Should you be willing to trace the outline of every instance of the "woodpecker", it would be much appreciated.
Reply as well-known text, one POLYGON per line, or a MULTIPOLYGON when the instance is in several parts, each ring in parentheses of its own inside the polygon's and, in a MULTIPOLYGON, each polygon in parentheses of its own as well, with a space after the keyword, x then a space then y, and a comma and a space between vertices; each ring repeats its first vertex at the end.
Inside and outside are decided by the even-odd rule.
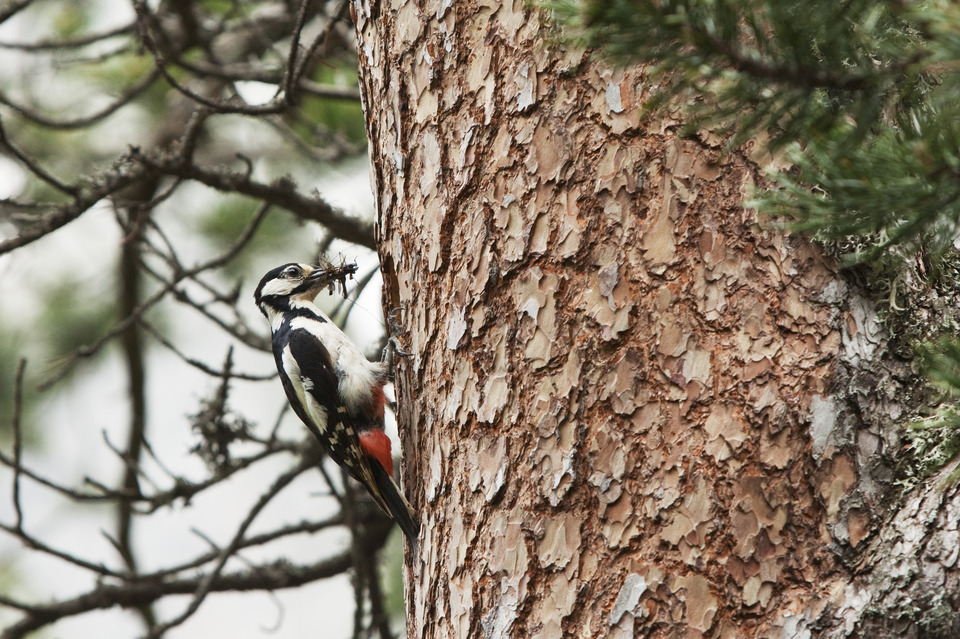
POLYGON ((323 266, 317 267, 289 262, 266 273, 255 290, 255 303, 271 324, 272 348, 282 385, 293 410, 334 460, 366 488, 380 508, 398 523, 412 547, 416 548, 418 532, 415 513, 392 479, 393 464, 390 441, 384 431, 384 385, 387 379, 386 364, 370 362, 360 350, 312 301, 321 289, 343 280, 357 269, 354 264, 346 267, 323 266))

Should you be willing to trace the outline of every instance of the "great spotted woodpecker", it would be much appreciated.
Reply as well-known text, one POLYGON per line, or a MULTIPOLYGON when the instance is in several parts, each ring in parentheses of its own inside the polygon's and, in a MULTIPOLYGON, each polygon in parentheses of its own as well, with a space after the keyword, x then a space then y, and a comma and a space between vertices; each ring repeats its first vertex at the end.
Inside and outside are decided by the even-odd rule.
POLYGON ((358 348, 312 301, 321 289, 343 280, 357 269, 354 264, 346 267, 313 267, 303 264, 289 263, 269 271, 261 280, 255 292, 255 303, 270 322, 272 334, 272 347, 282 386, 294 411, 332 458, 367 489, 377 504, 397 522, 408 539, 412 548, 416 548, 418 529, 414 512, 392 479, 393 466, 390 441, 384 431, 384 385, 387 378, 386 365, 369 361, 358 348))

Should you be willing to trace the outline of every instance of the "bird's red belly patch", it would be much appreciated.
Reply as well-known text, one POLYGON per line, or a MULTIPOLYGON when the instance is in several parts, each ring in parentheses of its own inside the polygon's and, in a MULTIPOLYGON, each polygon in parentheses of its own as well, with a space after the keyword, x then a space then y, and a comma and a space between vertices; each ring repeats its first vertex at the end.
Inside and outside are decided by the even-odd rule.
POLYGON ((377 419, 382 422, 384 415, 384 409, 386 401, 385 395, 382 386, 376 386, 371 393, 371 399, 368 410, 368 416, 372 419, 377 419))
POLYGON ((392 476, 393 470, 393 461, 391 451, 391 443, 389 437, 381 430, 373 429, 359 434, 360 446, 364 453, 368 456, 377 460, 388 474, 392 476))

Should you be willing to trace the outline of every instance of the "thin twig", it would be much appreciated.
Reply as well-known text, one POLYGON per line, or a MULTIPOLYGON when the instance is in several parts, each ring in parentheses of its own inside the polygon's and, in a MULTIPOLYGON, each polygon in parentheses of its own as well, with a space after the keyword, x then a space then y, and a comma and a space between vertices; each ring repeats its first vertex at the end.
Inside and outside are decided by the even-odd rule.
POLYGON ((135 24, 131 23, 101 33, 97 33, 70 39, 58 39, 42 40, 28 43, 24 42, 0 42, 0 48, 16 50, 24 52, 61 51, 80 48, 122 35, 132 35, 135 31, 135 24))
POLYGON ((121 573, 108 568, 102 564, 84 560, 73 554, 62 551, 46 544, 39 539, 11 526, 0 524, 0 530, 20 538, 24 545, 34 550, 62 560, 83 569, 102 576, 121 577, 121 573))
MULTIPOLYGON (((332 528, 341 526, 345 524, 342 514, 338 514, 332 517, 318 521, 302 521, 296 524, 291 524, 260 535, 245 538, 237 549, 244 549, 267 544, 289 536, 304 534, 312 534, 332 528)), ((202 554, 185 563, 149 574, 140 576, 139 580, 146 581, 161 578, 165 578, 189 570, 194 570, 220 557, 222 550, 218 548, 217 550, 202 554)))
POLYGON ((12 499, 16 514, 16 530, 23 531, 23 513, 20 496, 20 488, 22 469, 22 429, 21 425, 23 380, 26 364, 26 358, 21 358, 18 364, 15 377, 14 396, 14 408, 12 420, 13 434, 13 465, 14 475, 12 499))
POLYGON ((161 300, 177 286, 183 279, 191 278, 201 272, 222 266, 233 258, 250 239, 269 209, 269 204, 264 203, 257 212, 254 218, 235 243, 222 254, 179 273, 174 273, 171 280, 164 283, 162 288, 139 304, 109 332, 102 336, 92 344, 82 347, 73 353, 61 366, 60 371, 43 381, 39 386, 42 391, 66 376, 79 359, 89 357, 97 352, 107 343, 121 333, 134 322, 138 320, 143 313, 161 300))
POLYGON ((22 476, 34 481, 76 502, 88 502, 103 501, 103 496, 85 493, 60 485, 49 479, 33 471, 29 468, 17 463, 16 459, 0 452, 0 464, 13 469, 19 468, 19 471, 22 476))
POLYGON ((350 489, 349 478, 345 469, 341 467, 341 477, 344 487, 343 511, 351 537, 350 551, 353 562, 354 599, 355 607, 354 614, 353 639, 360 639, 363 630, 364 612, 366 596, 366 573, 363 569, 363 558, 360 541, 360 534, 356 514, 356 502, 354 498, 354 492, 350 489))
POLYGON ((0 102, 25 119, 46 128, 56 130, 70 130, 88 127, 105 119, 131 103, 134 99, 147 91, 160 78, 160 73, 154 69, 139 81, 125 89, 122 94, 104 107, 92 113, 79 117, 67 120, 59 120, 39 114, 36 110, 28 108, 16 103, 0 92, 0 102))
POLYGON ((31 4, 33 0, 15 0, 8 3, 0 9, 0 24, 16 14, 23 9, 31 4))
POLYGON ((290 103, 293 99, 294 88, 297 76, 297 55, 299 47, 301 35, 306 22, 307 12, 312 0, 302 0, 296 19, 291 40, 285 75, 283 81, 282 88, 283 92, 282 99, 290 103))
POLYGON ((357 281, 357 284, 351 292, 351 296, 346 296, 338 303, 333 312, 335 314, 339 313, 341 307, 346 305, 346 309, 340 321, 344 326, 347 322, 351 313, 356 306, 360 296, 365 288, 380 269, 379 264, 362 278, 357 281))
POLYGON ((104 610, 119 606, 128 609, 150 604, 171 595, 188 595, 197 591, 198 586, 204 586, 208 592, 243 592, 292 588, 343 573, 350 565, 349 553, 343 552, 310 565, 294 567, 282 560, 263 566, 256 573, 245 571, 222 575, 172 580, 154 580, 112 585, 100 583, 92 590, 77 597, 48 604, 27 607, 20 604, 19 609, 29 612, 23 619, 3 629, 0 639, 22 639, 34 631, 64 618, 98 610, 104 610))
POLYGON ((194 592, 190 603, 182 613, 171 620, 158 625, 150 629, 146 636, 147 639, 158 639, 168 630, 181 624, 193 614, 194 614, 214 586, 228 560, 233 556, 242 545, 244 536, 248 528, 259 514, 279 493, 283 489, 313 464, 310 460, 303 458, 294 468, 278 477, 266 492, 264 492, 241 523, 229 545, 222 550, 214 567, 200 579, 194 592))
POLYGON ((168 68, 169 61, 161 51, 155 38, 155 33, 162 33, 162 28, 158 25, 145 0, 135 0, 133 4, 138 17, 137 21, 141 42, 154 59, 156 68, 171 87, 186 97, 220 114, 266 115, 283 112, 288 106, 287 97, 281 96, 263 105, 250 105, 237 96, 224 100, 211 99, 192 90, 175 78, 168 68))
MULTIPOLYGON (((141 318, 140 323, 151 335, 165 347, 176 355, 184 362, 210 376, 220 378, 226 377, 226 373, 222 370, 218 370, 196 359, 190 357, 177 348, 174 344, 160 333, 157 328, 147 321, 141 318)), ((277 377, 277 373, 260 375, 245 373, 232 372, 228 375, 233 378, 250 381, 263 381, 273 379, 277 377)))
POLYGON ((361 96, 359 89, 354 87, 339 87, 331 85, 322 85, 306 79, 300 79, 299 84, 300 88, 305 92, 318 97, 343 100, 354 102, 360 102, 361 96))
POLYGON ((26 153, 22 151, 9 140, 1 118, 0 121, 0 145, 4 148, 29 170, 35 176, 55 189, 66 194, 77 197, 80 190, 78 187, 64 183, 38 164, 35 160, 26 153))

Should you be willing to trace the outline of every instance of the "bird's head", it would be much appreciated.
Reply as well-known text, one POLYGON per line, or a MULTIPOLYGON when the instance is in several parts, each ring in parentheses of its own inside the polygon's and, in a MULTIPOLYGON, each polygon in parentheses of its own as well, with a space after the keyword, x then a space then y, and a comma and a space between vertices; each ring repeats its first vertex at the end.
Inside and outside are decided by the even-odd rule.
POLYGON ((342 285, 346 278, 356 272, 356 264, 343 265, 338 267, 331 264, 316 266, 294 263, 288 263, 273 269, 264 275, 254 293, 255 303, 265 316, 270 317, 270 311, 283 312, 295 306, 297 302, 311 302, 322 288, 338 282, 342 285))

